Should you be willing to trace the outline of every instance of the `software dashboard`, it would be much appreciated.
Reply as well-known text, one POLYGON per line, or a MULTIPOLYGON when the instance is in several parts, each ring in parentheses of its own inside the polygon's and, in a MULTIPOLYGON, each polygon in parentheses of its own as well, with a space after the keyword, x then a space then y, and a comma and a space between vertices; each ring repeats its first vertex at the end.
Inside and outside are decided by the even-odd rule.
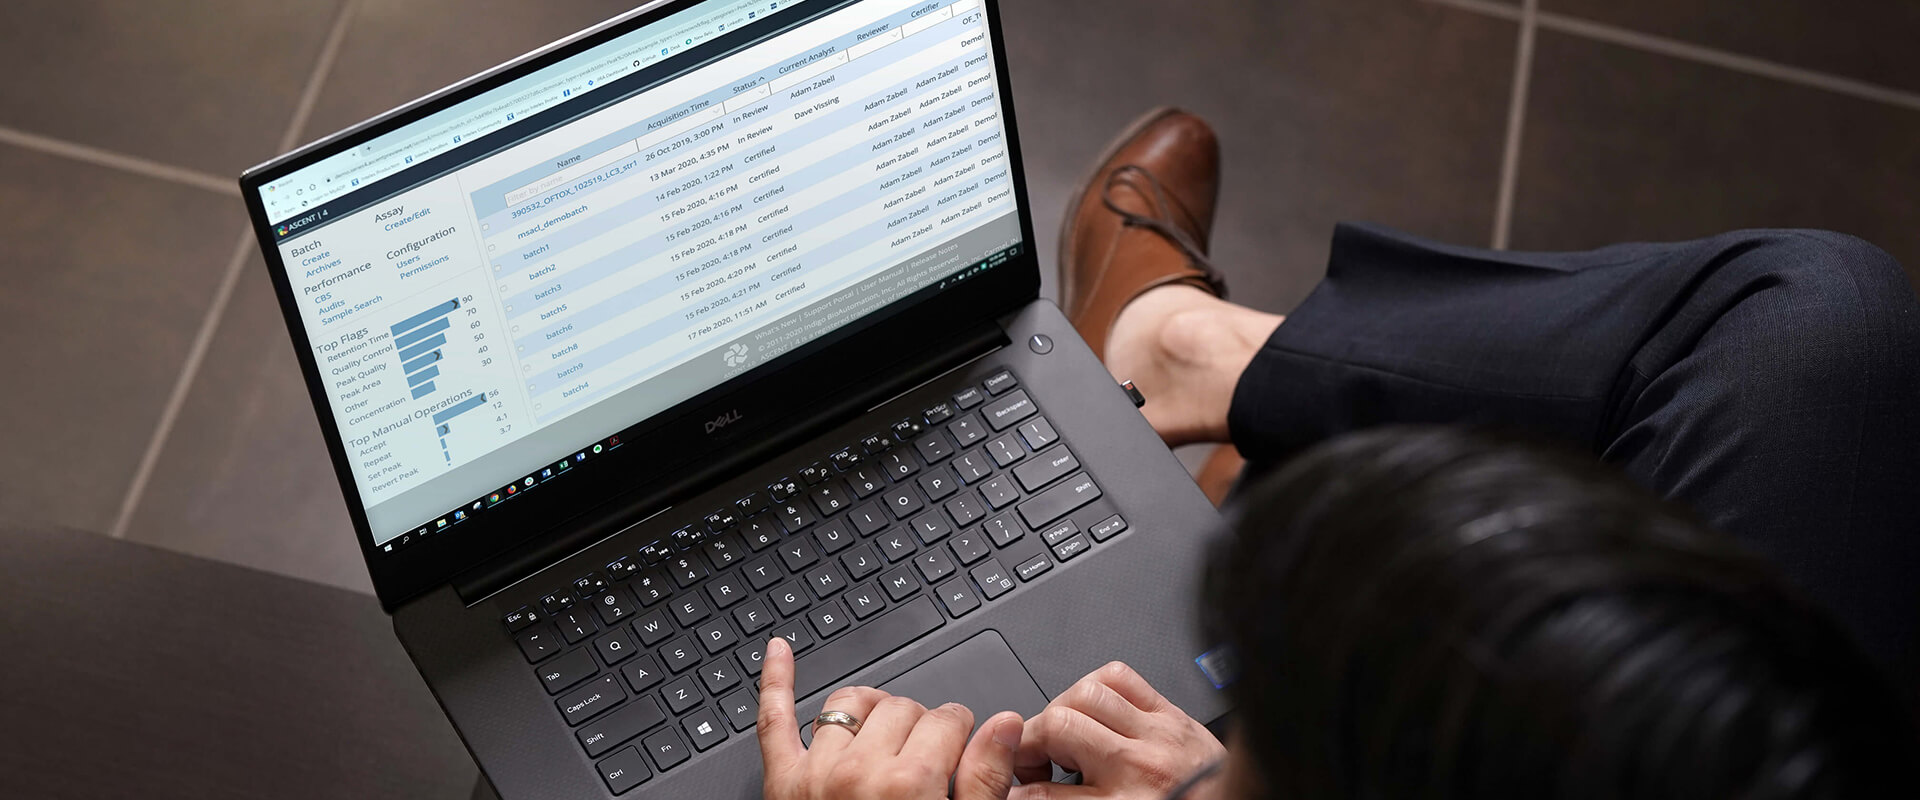
MULTIPOLYGON (((461 133, 399 131, 385 162, 405 166, 466 154, 439 174, 387 167, 357 173, 321 163, 260 189, 376 544, 458 522, 585 461, 589 446, 915 292, 997 265, 1021 241, 996 65, 980 1, 862 0, 767 38, 752 37, 754 22, 775 23, 781 3, 746 4, 738 47, 689 68, 676 68, 672 43, 653 53, 661 25, 639 29, 660 80, 557 125, 476 156, 461 149, 461 133), (352 203, 317 203, 323 187, 352 203)), ((582 85, 556 87, 562 98, 626 90, 588 76, 582 85)))

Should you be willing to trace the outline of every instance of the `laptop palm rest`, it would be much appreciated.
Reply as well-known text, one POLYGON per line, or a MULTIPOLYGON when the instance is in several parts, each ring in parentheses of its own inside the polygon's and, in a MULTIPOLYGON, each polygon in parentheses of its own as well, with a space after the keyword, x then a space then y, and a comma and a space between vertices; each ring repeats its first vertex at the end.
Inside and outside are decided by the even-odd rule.
MULTIPOLYGON (((976 728, 996 713, 1012 709, 1029 719, 1043 710, 1049 701, 999 633, 988 629, 878 687, 891 695, 910 697, 930 709, 954 701, 974 711, 976 728)), ((801 731, 803 742, 811 744, 812 726, 809 722, 801 731)))

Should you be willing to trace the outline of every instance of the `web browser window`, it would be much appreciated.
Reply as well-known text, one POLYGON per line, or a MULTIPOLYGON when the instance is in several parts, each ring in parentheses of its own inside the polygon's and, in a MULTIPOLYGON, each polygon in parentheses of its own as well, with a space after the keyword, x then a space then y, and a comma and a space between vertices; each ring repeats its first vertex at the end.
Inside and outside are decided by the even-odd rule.
POLYGON ((775 34, 779 3, 706 3, 542 71, 532 89, 573 93, 565 81, 610 94, 590 112, 478 154, 463 145, 512 131, 511 125, 474 135, 477 113, 510 114, 500 104, 529 101, 524 80, 383 137, 372 150, 332 157, 261 189, 377 546, 428 524, 444 527, 570 469, 592 444, 926 287, 960 280, 1000 262, 1021 237, 990 33, 978 1, 861 0, 775 34), (635 90, 602 80, 611 64, 630 65, 640 45, 659 59, 625 77, 673 70, 675 49, 659 37, 671 26, 677 42, 739 43, 689 70, 635 90), (459 161, 440 173, 391 165, 430 165, 436 157, 459 161))

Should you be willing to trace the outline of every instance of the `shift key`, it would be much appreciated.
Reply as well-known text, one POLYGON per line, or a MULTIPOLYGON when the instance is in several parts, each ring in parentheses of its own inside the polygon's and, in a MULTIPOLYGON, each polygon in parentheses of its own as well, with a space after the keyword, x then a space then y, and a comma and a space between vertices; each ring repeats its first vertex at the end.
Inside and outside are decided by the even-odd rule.
POLYGON ((1018 511, 1029 527, 1036 530, 1101 497, 1103 493, 1088 475, 1082 473, 1055 487, 1039 494, 1018 507, 1018 511))

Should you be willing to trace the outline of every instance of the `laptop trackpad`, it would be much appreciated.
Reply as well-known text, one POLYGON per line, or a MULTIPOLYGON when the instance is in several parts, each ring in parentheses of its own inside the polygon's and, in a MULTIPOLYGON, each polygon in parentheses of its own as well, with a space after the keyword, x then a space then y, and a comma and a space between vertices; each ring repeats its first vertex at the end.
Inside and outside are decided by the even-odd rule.
MULTIPOLYGON (((1027 672, 1003 638, 996 631, 985 631, 912 669, 878 688, 892 695, 908 697, 931 709, 954 701, 974 711, 976 728, 996 713, 1012 710, 1029 719, 1043 710, 1049 701, 1027 672)), ((811 722, 802 729, 803 742, 811 744, 812 726, 811 722)))

